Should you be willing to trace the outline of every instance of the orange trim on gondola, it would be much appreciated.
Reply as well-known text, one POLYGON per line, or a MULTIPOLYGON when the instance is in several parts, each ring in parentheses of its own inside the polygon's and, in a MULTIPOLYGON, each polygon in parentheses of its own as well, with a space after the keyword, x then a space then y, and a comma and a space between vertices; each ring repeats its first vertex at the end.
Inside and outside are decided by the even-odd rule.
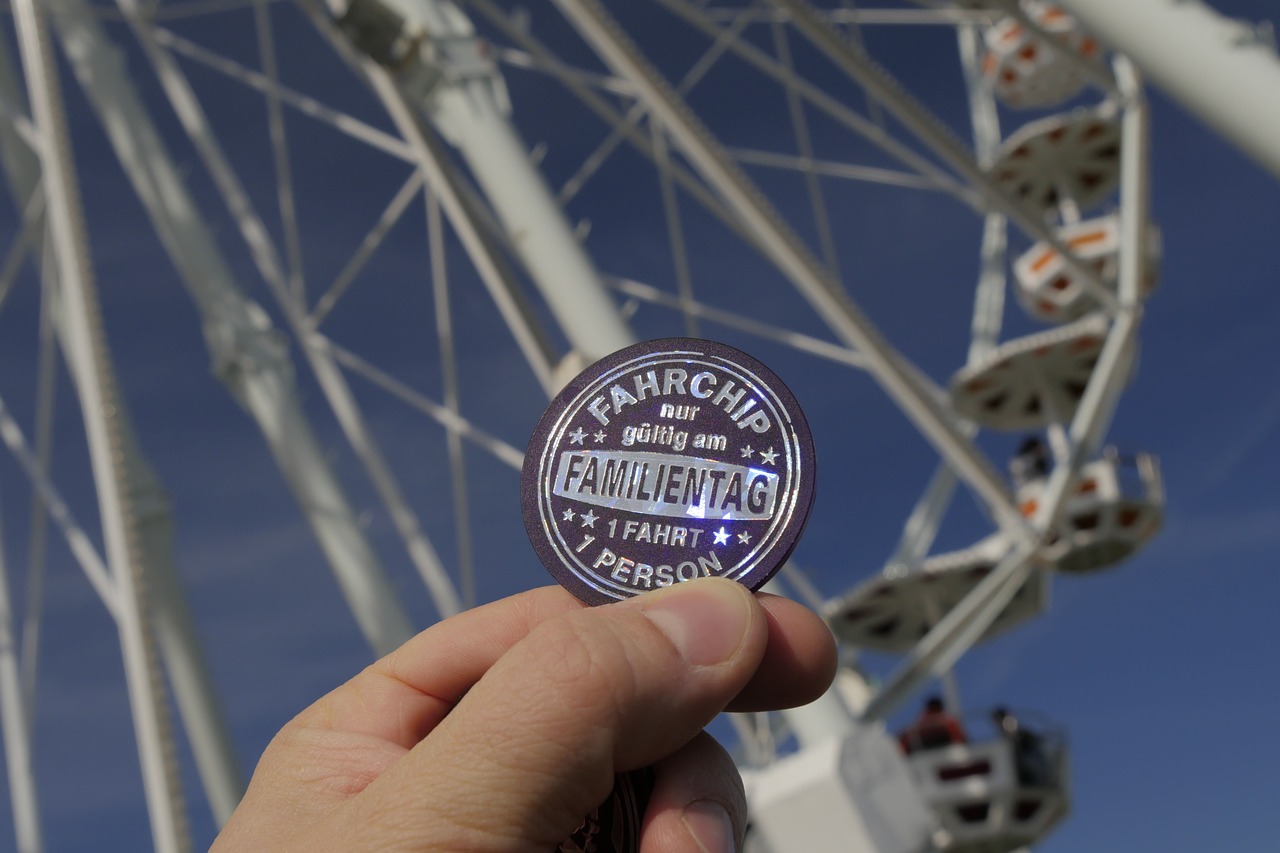
POLYGON ((1074 249, 1094 243, 1105 241, 1109 233, 1105 230, 1097 230, 1076 236, 1067 241, 1067 246, 1074 249))
POLYGON ((1032 272, 1039 272, 1055 258, 1057 257, 1057 253, 1052 249, 1048 249, 1034 261, 1031 263, 1030 268, 1032 272))

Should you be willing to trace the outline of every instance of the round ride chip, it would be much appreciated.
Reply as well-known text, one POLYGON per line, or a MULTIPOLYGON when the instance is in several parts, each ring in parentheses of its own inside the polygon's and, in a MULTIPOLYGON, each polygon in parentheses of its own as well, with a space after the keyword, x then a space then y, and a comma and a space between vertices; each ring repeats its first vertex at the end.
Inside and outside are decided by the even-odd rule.
POLYGON ((600 605, 703 576, 726 576, 756 590, 775 574, 796 546, 808 516, 814 493, 814 451, 808 425, 792 393, 772 371, 745 353, 721 343, 676 337, 635 344, 603 358, 578 375, 555 398, 537 426, 526 453, 522 476, 522 504, 527 531, 542 562, 559 582, 585 603, 600 605))

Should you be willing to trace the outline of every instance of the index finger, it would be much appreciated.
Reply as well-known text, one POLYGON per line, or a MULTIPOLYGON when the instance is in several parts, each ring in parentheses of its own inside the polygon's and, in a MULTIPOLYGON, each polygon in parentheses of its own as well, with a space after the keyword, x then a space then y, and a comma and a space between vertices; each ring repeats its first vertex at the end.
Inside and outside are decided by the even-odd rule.
POLYGON ((557 615, 587 607, 561 588, 547 585, 460 613, 428 627, 390 654, 382 658, 299 714, 289 725, 323 728, 375 737, 408 749, 425 737, 494 663, 534 628, 557 615))
MULTIPOLYGON (((409 749, 434 729, 463 695, 511 648, 547 619, 587 607, 559 586, 548 586, 525 592, 461 613, 430 627, 311 706, 290 724, 371 736, 409 749)), ((791 707, 812 701, 827 687, 834 673, 837 658, 830 632, 817 616, 799 604, 782 597, 758 593, 768 621, 769 641, 760 668, 727 710, 761 710, 791 707)))

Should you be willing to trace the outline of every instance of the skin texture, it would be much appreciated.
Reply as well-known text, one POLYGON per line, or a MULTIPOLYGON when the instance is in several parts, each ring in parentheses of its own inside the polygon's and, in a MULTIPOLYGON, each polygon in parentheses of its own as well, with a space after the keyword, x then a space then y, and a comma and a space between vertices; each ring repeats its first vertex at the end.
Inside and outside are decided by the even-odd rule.
POLYGON ((807 609, 787 599, 750 592, 735 582, 713 578, 692 581, 616 604, 587 608, 557 586, 532 590, 450 618, 426 630, 299 714, 282 729, 265 750, 244 799, 213 846, 213 853, 260 851, 553 851, 608 794, 615 774, 653 765, 656 781, 643 826, 642 853, 740 850, 747 813, 739 775, 722 748, 701 730, 718 712, 775 709, 807 703, 827 688, 835 672, 835 648, 825 625, 807 609))

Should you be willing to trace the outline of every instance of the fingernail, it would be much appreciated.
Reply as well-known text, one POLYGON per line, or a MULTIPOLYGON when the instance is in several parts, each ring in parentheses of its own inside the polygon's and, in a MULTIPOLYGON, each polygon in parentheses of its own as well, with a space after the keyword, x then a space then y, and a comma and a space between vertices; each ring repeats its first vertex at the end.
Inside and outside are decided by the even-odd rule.
POLYGON ((751 616, 749 596, 744 587, 730 581, 695 580, 653 596, 642 608, 647 617, 670 639, 687 663, 694 666, 709 666, 728 660, 741 646, 751 616))
POLYGON ((699 800, 686 806, 682 815, 682 821, 701 850, 705 853, 734 853, 736 846, 734 828, 730 817, 724 806, 712 800, 699 800))

